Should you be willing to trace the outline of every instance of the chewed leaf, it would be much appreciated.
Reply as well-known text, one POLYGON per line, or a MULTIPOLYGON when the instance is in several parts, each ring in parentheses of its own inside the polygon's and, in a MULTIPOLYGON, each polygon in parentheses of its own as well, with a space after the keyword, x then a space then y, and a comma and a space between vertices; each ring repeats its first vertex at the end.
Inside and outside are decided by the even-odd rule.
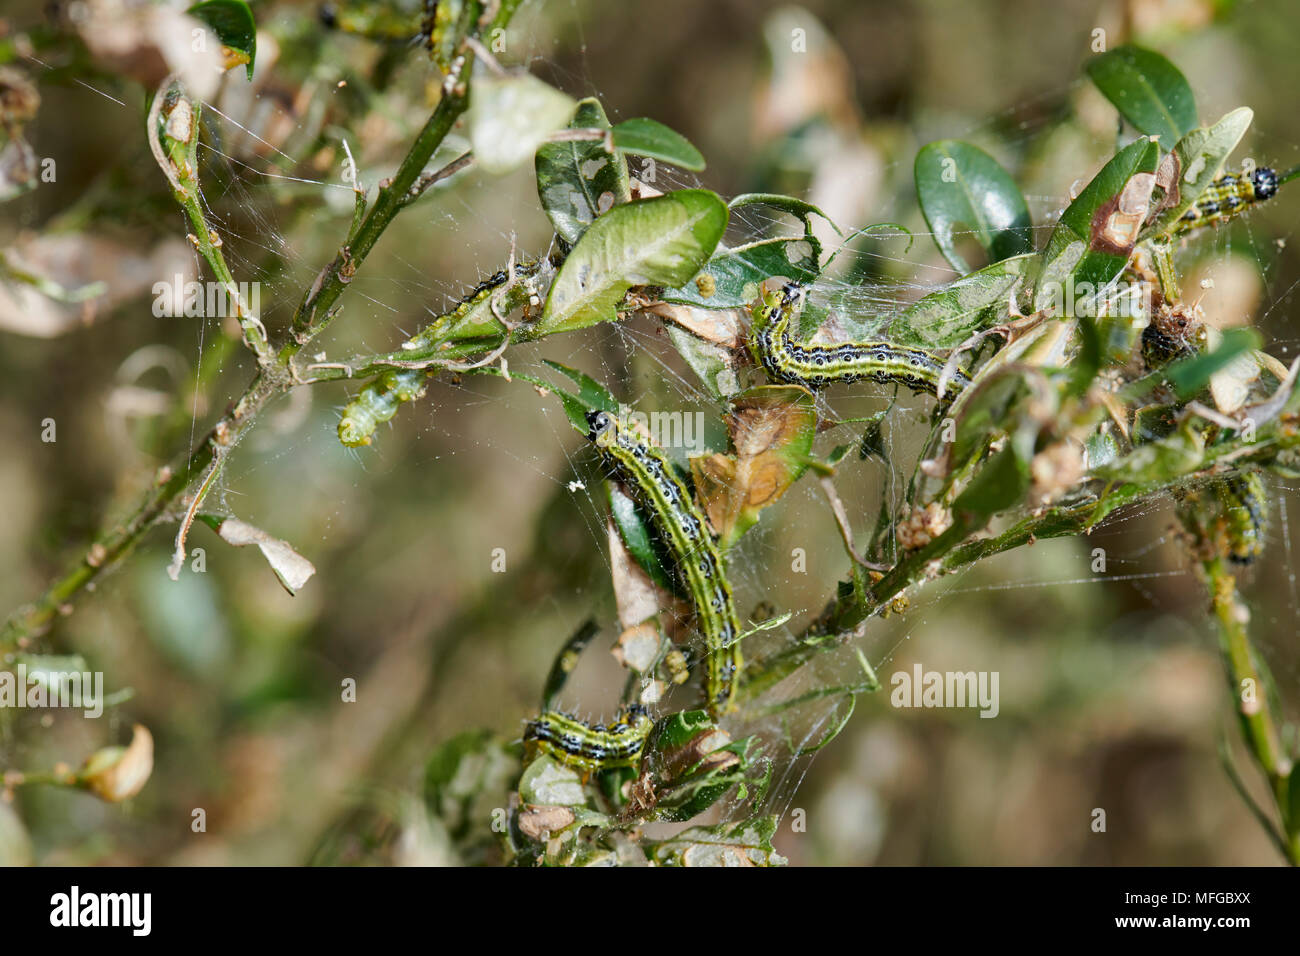
POLYGON ((1121 273, 1133 250, 1141 227, 1149 212, 1159 151, 1156 142, 1143 138, 1120 151, 1101 169, 1062 214, 1043 254, 1043 267, 1035 294, 1035 310, 1058 309, 1062 315, 1070 316, 1081 298, 1097 296, 1121 273))
POLYGON ((224 48, 226 70, 245 64, 247 80, 252 79, 256 54, 256 23, 252 12, 246 0, 208 0, 190 7, 186 12, 207 24, 217 35, 224 48))
POLYGON ((1184 76, 1168 59, 1156 52, 1137 46, 1125 45, 1095 57, 1087 63, 1086 70, 1098 88, 1137 130, 1146 135, 1159 137, 1167 149, 1196 126, 1197 116, 1193 94, 1184 76))
POLYGON ((683 136, 665 125, 649 118, 633 118, 618 124, 612 128, 615 146, 630 153, 645 156, 692 171, 702 171, 705 167, 705 159, 698 149, 683 136))
POLYGON ((567 377, 580 388, 576 397, 590 410, 602 410, 613 413, 617 412, 619 407, 618 402, 603 385, 584 373, 554 361, 543 360, 547 366, 567 377))
POLYGON ((914 303, 890 326, 891 338, 900 343, 928 348, 951 348, 960 344, 975 332, 1006 319, 1008 312, 1007 305, 1022 286, 1033 281, 1041 262, 1037 253, 1030 253, 1003 260, 964 277, 914 303))
POLYGON ((679 286, 692 279, 714 251, 727 225, 727 208, 718 196, 708 190, 684 190, 615 207, 592 223, 565 260, 551 288, 542 316, 533 331, 540 335, 576 329, 614 319, 624 296, 632 286, 679 286))
POLYGON ((719 534, 721 548, 728 548, 757 521, 761 510, 776 502, 809 466, 817 418, 812 394, 799 386, 763 386, 743 392, 733 400, 728 422, 734 455, 717 453, 690 459, 697 490, 710 523, 719 534))
MULTIPOLYGON (((671 341, 678 352, 695 373, 712 398, 718 401, 738 390, 737 378, 732 363, 732 352, 670 323, 666 327, 671 341)), ((672 306, 673 310, 690 311, 691 307, 683 306, 672 306)), ((723 313, 702 313, 708 315, 718 315, 723 313)))
POLYGON ((782 194, 762 193, 745 193, 733 197, 728 204, 729 209, 735 210, 750 205, 765 205, 787 213, 801 220, 807 225, 810 217, 815 215, 825 220, 840 234, 840 229, 830 217, 819 207, 802 199, 782 194))
POLYGON ((662 294, 663 301, 711 309, 729 309, 747 306, 757 298, 761 282, 775 276, 783 276, 802 284, 811 283, 819 274, 820 249, 816 240, 805 237, 781 237, 761 240, 733 249, 721 250, 711 258, 697 277, 679 288, 666 291, 662 294))
POLYGON ((234 518, 224 518, 216 529, 221 538, 233 546, 257 545, 281 583, 290 594, 296 594, 316 572, 314 565, 284 541, 273 537, 256 527, 234 518))
POLYGON ((1228 113, 1214 126, 1196 128, 1182 138, 1162 161, 1157 182, 1165 191, 1165 197, 1156 217, 1142 232, 1142 237, 1161 234, 1171 229, 1221 173, 1226 159, 1237 146, 1253 119, 1253 111, 1244 106, 1228 113))
MULTIPOLYGON (((630 201, 630 183, 626 160, 621 150, 607 151, 605 142, 597 139, 544 143, 537 151, 535 162, 539 199, 557 234, 571 244, 575 243, 586 229, 598 216, 614 206, 630 201)), ((598 99, 588 98, 580 101, 569 127, 576 129, 609 129, 609 123, 598 99)))
POLYGON ((531 157, 548 136, 565 126, 574 114, 576 103, 572 98, 532 75, 524 73, 500 77, 485 72, 475 77, 473 98, 468 113, 469 137, 477 164, 489 173, 502 174, 511 171, 531 157))
POLYGON ((1024 199, 1015 183, 994 158, 974 145, 954 140, 943 140, 926 145, 918 153, 914 166, 917 195, 924 216, 931 229, 937 246, 953 268, 964 274, 971 271, 971 267, 956 249, 956 240, 965 231, 983 247, 991 263, 1033 251, 1032 222, 1024 199))

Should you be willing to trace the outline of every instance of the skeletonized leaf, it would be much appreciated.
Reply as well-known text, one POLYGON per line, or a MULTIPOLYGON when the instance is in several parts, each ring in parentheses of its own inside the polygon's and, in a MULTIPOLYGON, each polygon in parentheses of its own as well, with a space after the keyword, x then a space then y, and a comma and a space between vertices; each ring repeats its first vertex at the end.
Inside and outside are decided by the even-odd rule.
POLYGON ((721 250, 711 258, 697 277, 679 288, 666 291, 662 297, 664 301, 710 309, 729 309, 747 306, 757 298, 760 284, 772 276, 784 276, 803 285, 812 282, 819 274, 820 247, 815 239, 801 236, 763 239, 732 249, 721 250))
POLYGON ((1214 181, 1220 173, 1227 157, 1234 150, 1252 121, 1254 112, 1244 106, 1227 114, 1213 126, 1194 129, 1180 140, 1169 155, 1162 161, 1160 173, 1164 174, 1168 163, 1168 183, 1160 183, 1166 189, 1165 206, 1154 220, 1142 232, 1143 237, 1168 231, 1214 181))
POLYGON ((514 74, 503 77, 485 73, 475 77, 474 93, 468 113, 469 136, 476 163, 489 173, 503 175, 531 158, 547 137, 567 124, 575 112, 576 102, 570 97, 529 73, 514 74))
POLYGON ((928 348, 951 348, 960 344, 976 331, 1005 319, 1010 298, 1024 283, 1032 282, 1041 262, 1039 254, 1029 253, 1003 260, 970 274, 919 300, 902 313, 890 327, 891 337, 900 343, 928 348))
POLYGON ((728 422, 734 455, 717 453, 690 459, 697 489, 711 524, 719 534, 721 548, 728 548, 757 521, 761 510, 776 502, 809 466, 817 416, 812 394, 799 386, 761 386, 742 393, 733 400, 728 422))
POLYGON ((1035 311, 1059 306, 1065 315, 1072 315, 1077 298, 1097 294, 1119 275, 1130 257, 1142 224, 1149 212, 1159 150, 1155 141, 1143 139, 1129 145, 1113 157, 1084 188, 1062 215, 1043 254, 1043 265, 1035 295, 1035 311), (1074 296, 1064 295, 1071 289, 1074 296))
MULTIPOLYGON (((611 155, 601 140, 574 140, 546 143, 537 150, 535 167, 540 201, 557 234, 571 244, 575 243, 588 226, 601 214, 616 205, 630 201, 630 183, 626 160, 622 151, 616 148, 611 155)), ((598 99, 588 98, 580 101, 569 127, 577 129, 609 129, 609 122, 598 99)))

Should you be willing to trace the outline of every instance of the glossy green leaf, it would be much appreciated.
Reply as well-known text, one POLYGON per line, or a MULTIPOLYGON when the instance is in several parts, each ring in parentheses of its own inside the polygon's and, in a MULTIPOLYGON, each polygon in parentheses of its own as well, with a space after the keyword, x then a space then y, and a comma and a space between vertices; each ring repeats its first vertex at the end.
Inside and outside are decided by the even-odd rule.
POLYGON ((252 12, 246 0, 207 0, 189 7, 187 12, 208 25, 216 34, 222 44, 231 54, 227 59, 227 68, 241 64, 245 66, 247 80, 252 80, 256 55, 256 23, 252 12))
POLYGON ((627 152, 665 162, 690 171, 702 171, 705 167, 705 159, 698 149, 683 136, 665 125, 649 118, 634 118, 621 122, 613 127, 614 146, 627 152))
POLYGON ((725 230, 728 217, 726 206, 717 195, 707 190, 684 190, 615 207, 591 224, 565 260, 553 284, 535 331, 538 335, 572 330, 615 319, 619 305, 632 286, 680 286, 695 276, 714 251, 725 230))
MULTIPOLYGON (((536 151, 535 164, 539 199, 557 234, 571 244, 575 243, 590 224, 602 213, 616 205, 630 201, 630 181, 625 156, 621 150, 607 151, 604 142, 595 139, 545 143, 536 151)), ((598 99, 589 97, 579 102, 569 128, 608 129, 609 123, 598 99)))
POLYGON ((1080 299, 1093 299, 1117 277, 1127 263, 1149 207, 1159 153, 1158 145, 1147 138, 1128 145, 1111 159, 1063 212, 1043 254, 1043 265, 1035 295, 1035 310, 1057 309, 1060 315, 1073 315, 1080 299))
POLYGON ((962 343, 975 332, 1008 319, 1008 304, 1022 286, 1033 281, 1041 261, 1039 254, 1029 253, 1002 260, 970 274, 919 300, 902 313, 890 326, 891 338, 900 343, 928 348, 952 348, 962 343))
POLYGON ((512 170, 529 159, 550 135, 568 124, 576 109, 576 103, 571 97, 527 72, 500 76, 485 72, 475 76, 472 98, 467 117, 468 132, 476 164, 489 173, 502 174, 512 170))
POLYGON ((1151 50, 1131 45, 1125 45, 1097 56, 1086 64, 1087 72, 1100 91, 1139 132, 1149 136, 1158 136, 1167 150, 1196 126, 1198 118, 1191 88, 1182 74, 1167 58, 1151 50))
POLYGON ((1220 174, 1227 158, 1237 146, 1253 119, 1253 111, 1243 106, 1227 114, 1213 126, 1194 129, 1180 140, 1163 162, 1171 164, 1173 186, 1167 198, 1170 203, 1142 232, 1142 238, 1168 232, 1220 174))
POLYGON ((971 267, 956 249, 956 240, 967 231, 983 248, 992 263, 1033 251, 1032 224, 1024 199, 1014 181, 990 155, 973 145, 955 140, 944 140, 927 144, 918 153, 913 167, 919 203, 939 249, 954 269, 963 274, 970 272, 971 267))

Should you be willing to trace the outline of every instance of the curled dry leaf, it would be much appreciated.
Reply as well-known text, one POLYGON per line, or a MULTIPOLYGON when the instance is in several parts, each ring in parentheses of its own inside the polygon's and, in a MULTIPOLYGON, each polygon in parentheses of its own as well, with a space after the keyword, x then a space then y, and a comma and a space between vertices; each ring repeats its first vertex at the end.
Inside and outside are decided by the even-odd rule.
POLYGON ((302 588, 315 572, 314 565, 295 550, 285 541, 274 538, 259 528, 234 518, 224 519, 217 530, 223 540, 237 547, 256 544, 283 586, 291 594, 302 588))
POLYGON ((690 459, 698 496, 724 550, 758 520, 759 512, 779 499, 807 468, 816 427, 816 416, 811 393, 797 386, 762 386, 740 394, 733 403, 728 422, 733 454, 716 453, 690 459))
MULTIPOLYGON (((612 578, 620 625, 626 629, 633 628, 658 614, 662 608, 683 609, 683 618, 685 604, 669 592, 657 586, 647 573, 630 554, 614 522, 610 520, 607 524, 612 578)), ((614 494, 623 494, 621 490, 615 488, 614 494)))
POLYGON ((745 331, 742 321, 741 309, 709 310, 687 305, 682 305, 660 302, 648 307, 644 311, 654 314, 677 325, 701 339, 728 349, 739 348, 744 342, 745 331))
POLYGON ((574 811, 566 806, 533 806, 524 808, 518 815, 519 830, 531 839, 538 841, 548 839, 550 834, 564 829, 573 823, 576 818, 574 811))
POLYGON ((153 768, 153 739, 147 728, 140 724, 135 724, 130 745, 101 748, 89 758, 77 776, 78 783, 107 802, 120 802, 135 796, 149 779, 153 768))
POLYGON ((620 635, 612 653, 621 666, 642 673, 648 671, 658 657, 661 641, 659 630, 650 620, 624 630, 620 635))

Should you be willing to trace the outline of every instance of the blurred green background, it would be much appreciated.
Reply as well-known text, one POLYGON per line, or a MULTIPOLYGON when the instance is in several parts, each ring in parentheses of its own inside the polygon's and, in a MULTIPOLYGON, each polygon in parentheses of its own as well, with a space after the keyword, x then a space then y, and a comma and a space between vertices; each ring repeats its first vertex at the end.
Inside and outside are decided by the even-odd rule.
MULTIPOLYGON (((603 649, 615 636, 599 493, 568 490, 574 479, 599 488, 592 459, 552 405, 518 384, 438 383, 357 454, 341 447, 333 434, 347 386, 298 389, 237 450, 223 478, 220 506, 297 546, 319 571, 297 597, 287 596, 258 555, 196 528, 207 571, 166 578, 174 526, 161 527, 32 649, 83 655, 111 689, 133 688, 134 697, 101 718, 0 710, 0 770, 40 770, 125 740, 136 721, 155 735, 155 772, 142 794, 123 806, 48 787, 21 787, 0 809, 0 853, 41 863, 265 864, 436 861, 409 809, 429 752, 453 733, 483 725, 513 739, 534 709, 552 654, 588 615, 607 625, 573 695, 588 712, 612 710, 619 675, 603 649), (345 678, 359 685, 355 704, 339 699, 345 678), (492 549, 505 549, 506 573, 491 572, 492 549), (191 832, 194 809, 206 810, 207 832, 191 832)), ((724 195, 762 189, 806 196, 847 227, 894 220, 917 232, 917 242, 858 243, 839 278, 911 296, 953 277, 927 238, 912 192, 912 157, 930 139, 962 137, 985 147, 1013 171, 1028 197, 1040 235, 1115 146, 1115 114, 1081 74, 1098 29, 1111 47, 1135 39, 1166 53, 1191 80, 1204 122, 1247 104, 1257 115, 1240 155, 1283 169, 1300 162, 1298 11, 1286 2, 810 2, 801 9, 759 2, 620 4, 542 0, 524 5, 501 55, 576 96, 599 94, 612 119, 649 115, 685 133, 710 160, 697 179, 659 168, 656 186, 697 182, 724 195)), ((875 624, 860 645, 886 682, 896 669, 999 671, 1002 712, 893 710, 886 691, 861 702, 847 731, 813 760, 792 768, 776 807, 805 811, 802 833, 787 812, 776 844, 796 864, 1273 864, 1280 861, 1220 767, 1219 736, 1240 750, 1203 593, 1175 545, 1168 503, 1122 515, 1085 540, 1038 543, 921 591, 906 614, 875 624), (1106 580, 1090 573, 1091 550, 1107 551, 1106 580), (1106 809, 1106 833, 1091 832, 1093 808, 1106 809)), ((38 156, 56 159, 57 179, 0 206, 0 247, 70 286, 101 279, 112 288, 96 308, 0 301, 0 609, 28 601, 103 523, 121 515, 155 472, 247 385, 250 363, 233 349, 203 395, 192 389, 200 348, 229 331, 203 320, 154 316, 151 285, 193 265, 183 223, 142 136, 146 96, 164 75, 173 22, 149 4, 0 3, 4 60, 39 86, 42 107, 25 132, 38 156), (39 440, 44 418, 57 421, 57 442, 39 440)), ((260 53, 252 91, 237 70, 208 98, 218 109, 201 154, 206 193, 238 281, 260 281, 263 319, 278 330, 346 231, 352 200, 339 172, 345 138, 369 187, 391 172, 427 112, 433 78, 421 51, 324 28, 316 4, 256 3, 260 53)), ((545 252, 551 235, 528 168, 502 180, 472 170, 402 215, 352 284, 326 348, 329 357, 390 348, 510 256, 545 252)), ((1213 322, 1258 322, 1272 353, 1291 361, 1291 291, 1300 274, 1300 250, 1291 241, 1300 194, 1284 190, 1276 201, 1182 251, 1187 273, 1215 280, 1202 302, 1213 322)), ((741 611, 766 598, 780 608, 816 613, 846 568, 826 501, 806 478, 732 559, 741 611), (808 574, 789 572, 792 547, 808 552, 808 574)), ((701 409, 685 369, 647 319, 510 353, 513 368, 548 357, 580 366, 640 405, 701 409)), ((1275 507, 1265 559, 1247 577, 1253 626, 1295 720, 1297 591, 1286 507, 1297 508, 1291 490, 1270 478, 1275 507)), ((901 415, 889 428, 903 470, 853 460, 840 487, 859 529, 868 529, 882 493, 907 478, 918 416, 901 415)), ((852 415, 884 405, 845 392, 835 410, 852 415)))

